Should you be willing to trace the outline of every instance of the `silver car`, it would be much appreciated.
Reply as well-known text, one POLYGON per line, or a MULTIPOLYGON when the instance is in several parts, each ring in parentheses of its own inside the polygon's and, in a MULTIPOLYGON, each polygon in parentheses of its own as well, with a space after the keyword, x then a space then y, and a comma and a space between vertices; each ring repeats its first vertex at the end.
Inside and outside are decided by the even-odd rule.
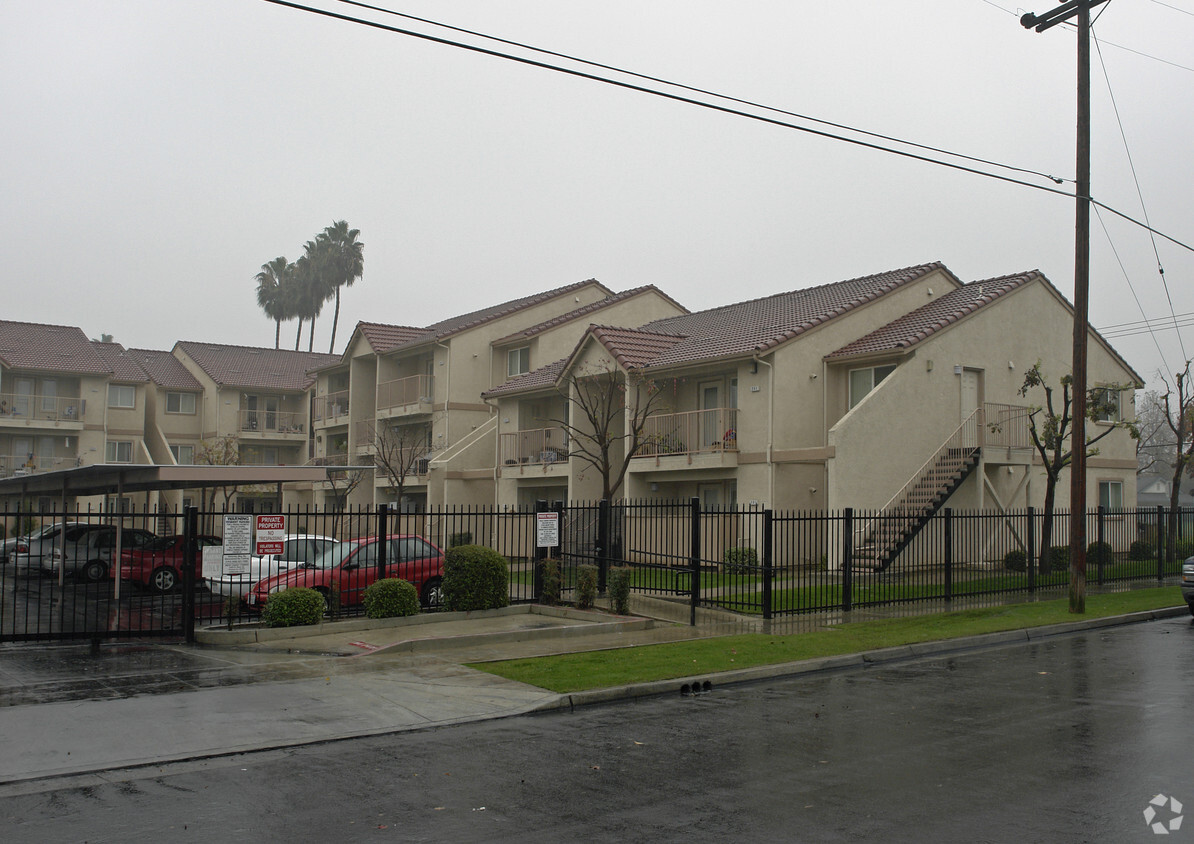
MULTIPOLYGON (((52 525, 26 543, 24 554, 19 549, 14 557, 17 571, 32 574, 39 570, 43 573, 57 576, 60 567, 65 575, 78 576, 94 583, 106 579, 116 549, 117 529, 115 525, 96 523, 67 523, 63 532, 60 525, 52 525)), ((156 537, 151 531, 138 528, 122 528, 120 538, 122 549, 138 548, 156 537)))
POLYGON ((243 597, 258 581, 289 569, 310 564, 328 548, 336 544, 336 540, 326 536, 301 534, 286 536, 281 553, 275 555, 251 556, 249 573, 224 575, 218 578, 206 578, 205 582, 212 593, 226 597, 243 597))
POLYGON ((1181 590, 1183 598, 1186 602, 1190 610, 1192 615, 1194 615, 1194 556, 1188 558, 1183 562, 1181 574, 1181 590))

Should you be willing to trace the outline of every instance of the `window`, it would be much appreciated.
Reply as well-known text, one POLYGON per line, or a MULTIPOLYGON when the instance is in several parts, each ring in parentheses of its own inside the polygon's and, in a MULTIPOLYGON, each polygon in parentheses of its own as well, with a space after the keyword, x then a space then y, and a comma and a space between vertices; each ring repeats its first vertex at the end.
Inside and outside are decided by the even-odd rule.
POLYGON ((180 465, 194 465, 194 445, 170 445, 170 451, 176 463, 180 465))
POLYGON ((895 370, 894 364, 870 368, 853 370, 849 374, 849 407, 853 408, 883 380, 895 370))
POLYGON ((1092 391, 1091 398, 1094 405, 1092 411, 1096 421, 1113 423, 1121 421, 1120 410, 1120 391, 1109 388, 1097 388, 1092 391))
POLYGON ((110 384, 108 392, 108 406, 111 408, 135 408, 135 387, 128 385, 124 385, 110 384))
POLYGON ((168 392, 166 398, 166 412, 168 413, 193 415, 196 411, 196 395, 192 393, 168 392))
POLYGON ((130 441, 108 441, 106 444, 106 455, 105 459, 107 463, 132 463, 132 449, 133 443, 130 441))
POLYGON ((530 371, 529 360, 529 347, 521 347, 523 348, 513 349, 508 352, 508 378, 526 373, 530 371))
POLYGON ((42 384, 42 399, 41 408, 43 412, 49 413, 53 413, 57 411, 57 382, 53 379, 43 379, 42 384))
POLYGON ((1122 483, 1118 481, 1101 481, 1099 484, 1099 505, 1110 512, 1116 512, 1122 510, 1122 483))

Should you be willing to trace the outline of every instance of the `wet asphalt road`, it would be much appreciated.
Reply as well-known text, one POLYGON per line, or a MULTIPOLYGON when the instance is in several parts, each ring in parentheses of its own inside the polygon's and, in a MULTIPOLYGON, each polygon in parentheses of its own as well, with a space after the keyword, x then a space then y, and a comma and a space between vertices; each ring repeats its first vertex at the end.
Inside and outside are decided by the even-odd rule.
POLYGON ((39 793, 0 792, 0 842, 213 840, 304 841, 788 841, 1045 842, 1194 840, 1194 822, 1163 839, 1151 833, 1141 813, 1159 792, 1194 806, 1191 747, 1194 736, 1194 627, 1183 617, 953 656, 727 688, 697 697, 668 697, 419 732, 61 782, 39 793))

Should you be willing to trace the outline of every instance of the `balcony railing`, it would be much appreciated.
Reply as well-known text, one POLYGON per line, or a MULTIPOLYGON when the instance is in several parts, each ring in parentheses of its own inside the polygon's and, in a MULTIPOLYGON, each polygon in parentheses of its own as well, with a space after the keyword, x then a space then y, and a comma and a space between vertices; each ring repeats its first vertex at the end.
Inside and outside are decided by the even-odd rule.
POLYGON ((73 468, 81 465, 78 457, 41 457, 25 455, 0 455, 0 477, 11 477, 73 468))
POLYGON ((414 405, 427 404, 431 403, 432 399, 433 378, 428 375, 416 375, 379 384, 377 390, 377 410, 387 410, 414 405))
POLYGON ((333 454, 309 459, 307 465, 314 466, 348 466, 348 456, 345 452, 340 454, 333 454))
POLYGON ((569 446, 567 430, 557 427, 527 430, 501 434, 501 450, 500 461, 503 466, 552 464, 566 462, 568 458, 569 446))
POLYGON ((715 408, 710 409, 652 416, 646 420, 643 431, 644 445, 637 456, 657 457, 661 456, 721 452, 736 452, 738 448, 736 428, 737 408, 715 408))
POLYGON ((981 421, 982 429, 979 433, 982 437, 981 444, 992 447, 1003 447, 1017 449, 1032 448, 1029 417, 1032 409, 1025 406, 991 403, 984 403, 983 408, 985 418, 981 421))
POLYGON ((75 397, 65 397, 9 393, 0 393, 0 423, 9 420, 71 422, 80 422, 86 410, 86 400, 75 397))
POLYGON ((240 410, 239 415, 239 431, 250 433, 303 434, 305 423, 304 414, 286 411, 252 410, 240 410))
POLYGON ((349 411, 349 394, 347 390, 343 390, 316 397, 313 403, 312 422, 333 422, 347 416, 349 411))

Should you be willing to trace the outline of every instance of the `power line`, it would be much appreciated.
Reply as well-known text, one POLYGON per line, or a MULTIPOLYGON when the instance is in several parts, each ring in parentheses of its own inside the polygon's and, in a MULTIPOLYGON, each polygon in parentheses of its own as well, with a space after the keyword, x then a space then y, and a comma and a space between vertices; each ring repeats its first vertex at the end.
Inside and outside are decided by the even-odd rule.
POLYGON ((1189 11, 1159 0, 1149 0, 1156 4, 1184 14, 1194 16, 1194 12, 1189 11))
MULTIPOLYGON (((580 70, 560 66, 479 46, 308 6, 289 0, 262 0, 267 3, 430 42, 605 84, 760 122, 907 158, 1072 199, 1076 196, 1064 190, 978 169, 829 132, 730 107, 595 74, 580 70)), ((1089 196, 1090 202, 1193 253, 1194 247, 1155 229, 1089 196)))
POLYGON ((386 14, 434 26, 467 35, 612 72, 748 106, 895 143, 991 166, 1042 177, 1059 184, 1074 181, 1038 171, 1019 167, 927 145, 763 104, 753 101, 692 86, 555 51, 503 38, 354 0, 337 0, 343 4, 386 14))

